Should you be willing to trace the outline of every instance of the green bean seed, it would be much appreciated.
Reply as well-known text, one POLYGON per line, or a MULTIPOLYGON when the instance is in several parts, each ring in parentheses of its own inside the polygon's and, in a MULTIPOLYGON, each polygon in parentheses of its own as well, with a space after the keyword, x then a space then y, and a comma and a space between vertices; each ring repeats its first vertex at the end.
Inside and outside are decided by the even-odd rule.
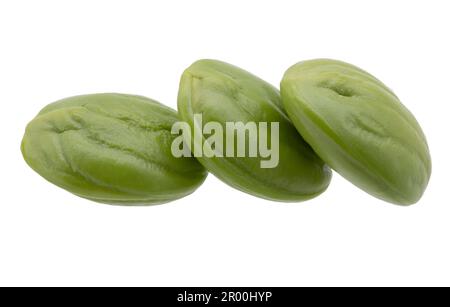
POLYGON ((175 158, 171 153, 171 144, 176 135, 171 135, 171 127, 178 119, 175 111, 152 100, 144 97, 120 94, 93 94, 64 99, 46 106, 28 125, 21 146, 24 158, 31 168, 52 183, 77 195, 97 202, 127 205, 147 205, 168 202, 190 194, 203 182, 207 174, 204 168, 193 158, 175 158))
POLYGON ((335 170, 354 184, 374 196, 392 203, 404 205, 413 204, 420 199, 427 185, 431 172, 431 160, 426 140, 421 128, 414 117, 399 100, 395 94, 375 77, 352 65, 339 61, 323 59, 300 62, 290 67, 286 72, 281 83, 281 93, 283 105, 298 131, 322 159, 335 170))

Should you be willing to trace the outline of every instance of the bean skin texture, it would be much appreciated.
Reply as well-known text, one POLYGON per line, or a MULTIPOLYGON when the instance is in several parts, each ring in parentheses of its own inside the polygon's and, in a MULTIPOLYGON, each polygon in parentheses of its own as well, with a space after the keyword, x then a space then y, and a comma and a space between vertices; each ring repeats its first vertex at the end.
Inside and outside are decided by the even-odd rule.
POLYGON ((414 204, 420 199, 426 188, 431 174, 431 160, 425 136, 413 115, 400 101, 394 93, 380 81, 368 73, 353 65, 339 61, 327 59, 320 59, 300 62, 287 69, 281 82, 281 95, 283 105, 298 131, 324 161, 332 168, 361 189, 374 196, 391 203, 402 205, 414 204))
POLYGON ((193 158, 175 158, 171 153, 171 142, 177 136, 171 134, 172 123, 178 121, 177 112, 153 100, 139 96, 111 93, 76 96, 64 99, 48 105, 28 124, 21 146, 23 157, 30 167, 50 182, 77 195, 97 202, 122 205, 148 205, 165 203, 185 196, 193 192, 206 178, 208 172, 193 158))
MULTIPOLYGON (((255 196, 275 201, 294 202, 310 199, 320 194, 328 187, 331 177, 331 171, 302 138, 298 133, 285 113, 282 106, 279 91, 271 85, 250 73, 230 64, 215 60, 199 60, 186 69, 181 78, 178 96, 178 109, 181 119, 189 124, 191 130, 200 125, 195 119, 194 114, 201 114, 204 122, 218 122, 226 131, 226 122, 256 122, 279 123, 279 164, 273 168, 261 168, 261 156, 252 157, 248 156, 242 157, 219 156, 213 157, 197 157, 207 170, 232 187, 255 196)), ((200 146, 208 141, 203 135, 200 146)), ((194 145, 195 139, 190 144, 191 150, 194 145)), ((246 138, 247 144, 250 138, 247 134, 246 138)))

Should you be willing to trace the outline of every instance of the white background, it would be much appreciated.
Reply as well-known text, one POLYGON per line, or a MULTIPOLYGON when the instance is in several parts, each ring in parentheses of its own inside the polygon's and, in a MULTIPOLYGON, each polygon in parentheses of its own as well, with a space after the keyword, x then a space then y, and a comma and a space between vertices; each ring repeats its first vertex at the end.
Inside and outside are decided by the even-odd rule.
POLYGON ((370 286, 450 285, 449 131, 450 13, 448 1, 158 1, 6 1, 0 3, 0 93, 1 115, 0 285, 175 286, 370 286), (319 197, 305 203, 287 204, 262 200, 232 189, 212 176, 193 195, 169 204, 151 207, 120 207, 97 204, 77 197, 48 183, 26 165, 19 150, 25 126, 44 105, 71 95, 99 92, 122 92, 148 96, 175 108, 179 77, 183 70, 198 58, 214 58, 232 63, 250 71, 275 85, 279 84, 284 71, 298 61, 320 57, 335 58, 355 64, 377 76, 396 92, 403 102, 415 115, 427 136, 433 161, 433 172, 428 189, 420 202, 412 207, 395 206, 378 200, 359 190, 335 173, 329 189, 319 197))

